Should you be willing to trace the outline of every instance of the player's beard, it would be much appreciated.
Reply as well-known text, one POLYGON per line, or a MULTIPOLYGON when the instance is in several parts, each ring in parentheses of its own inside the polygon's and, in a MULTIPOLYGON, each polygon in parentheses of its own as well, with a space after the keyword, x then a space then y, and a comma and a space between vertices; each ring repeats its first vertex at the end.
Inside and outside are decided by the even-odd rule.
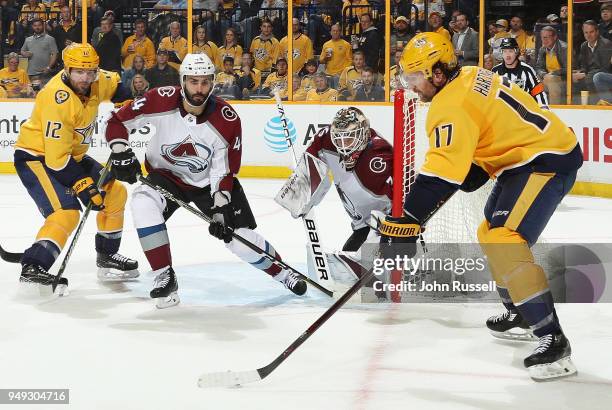
POLYGON ((199 107, 203 105, 207 100, 210 94, 210 91, 209 93, 205 95, 201 93, 191 94, 185 89, 185 96, 190 105, 194 106, 195 107, 199 107))

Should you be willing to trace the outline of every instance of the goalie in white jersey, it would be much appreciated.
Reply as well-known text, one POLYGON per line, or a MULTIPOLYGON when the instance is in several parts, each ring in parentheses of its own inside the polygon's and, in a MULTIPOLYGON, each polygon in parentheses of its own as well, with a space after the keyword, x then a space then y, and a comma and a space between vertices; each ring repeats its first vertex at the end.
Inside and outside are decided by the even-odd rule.
MULTIPOLYGON (((229 104, 211 94, 215 78, 215 66, 206 54, 187 54, 180 67, 180 87, 163 87, 153 89, 112 115, 105 132, 112 149, 113 171, 117 179, 132 183, 136 182, 141 167, 133 152, 127 146, 130 132, 150 123, 157 131, 147 146, 145 165, 149 172, 148 179, 154 184, 166 190, 185 202, 192 202, 213 220, 209 228, 211 235, 223 240, 228 248, 241 259, 266 272, 299 296, 306 292, 306 283, 291 272, 284 270, 232 238, 232 231, 275 256, 275 250, 263 237, 254 231, 256 223, 243 189, 235 176, 239 171, 241 160, 241 120, 229 104)), ((165 223, 179 206, 167 200, 157 191, 143 184, 135 189, 131 203, 132 213, 141 244, 152 269, 156 273, 155 286, 151 293, 160 308, 179 304, 178 285, 172 266, 169 240, 165 223)))
POLYGON ((359 108, 349 107, 338 111, 329 127, 322 128, 315 136, 312 142, 303 155, 295 171, 276 197, 278 203, 290 211, 295 218, 305 215, 314 206, 320 203, 330 186, 327 171, 331 171, 335 185, 344 207, 351 219, 352 234, 345 243, 342 250, 353 252, 358 250, 367 239, 370 229, 367 223, 372 211, 388 212, 391 208, 392 184, 392 147, 371 128, 368 120, 359 108))

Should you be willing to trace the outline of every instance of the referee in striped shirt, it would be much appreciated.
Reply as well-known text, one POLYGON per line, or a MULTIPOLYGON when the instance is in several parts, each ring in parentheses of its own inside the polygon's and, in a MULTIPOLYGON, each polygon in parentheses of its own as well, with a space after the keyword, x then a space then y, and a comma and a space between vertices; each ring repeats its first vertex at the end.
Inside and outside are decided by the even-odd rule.
POLYGON ((531 66, 519 60, 520 49, 515 38, 510 37, 501 39, 501 47, 503 62, 493 67, 492 71, 502 76, 506 77, 512 82, 518 85, 532 96, 537 101, 540 106, 548 106, 548 99, 544 89, 544 85, 539 81, 535 71, 531 66))

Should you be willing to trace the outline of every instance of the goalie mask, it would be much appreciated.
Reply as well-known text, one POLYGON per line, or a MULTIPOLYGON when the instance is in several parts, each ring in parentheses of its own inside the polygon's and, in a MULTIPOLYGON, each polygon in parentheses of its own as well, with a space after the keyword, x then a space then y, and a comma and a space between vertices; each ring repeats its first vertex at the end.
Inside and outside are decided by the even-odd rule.
POLYGON ((345 169, 350 170, 354 167, 361 153, 366 147, 370 138, 370 128, 369 121, 359 108, 349 107, 338 111, 334 118, 330 128, 331 140, 333 144, 342 158, 345 169))

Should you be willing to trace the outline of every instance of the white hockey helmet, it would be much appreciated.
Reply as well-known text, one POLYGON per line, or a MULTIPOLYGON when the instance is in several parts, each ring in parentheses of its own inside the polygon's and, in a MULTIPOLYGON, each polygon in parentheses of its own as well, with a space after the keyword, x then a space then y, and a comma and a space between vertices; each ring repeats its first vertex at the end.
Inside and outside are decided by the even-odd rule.
POLYGON ((216 70, 215 66, 208 55, 202 53, 200 54, 187 54, 180 65, 179 71, 181 90, 182 95, 186 100, 188 104, 195 106, 188 96, 185 90, 185 80, 186 76, 211 76, 212 85, 209 93, 205 101, 201 105, 205 104, 214 89, 216 75, 215 74, 216 70))
POLYGON ((330 127, 331 140, 342 158, 345 169, 349 170, 354 167, 361 153, 366 147, 370 139, 370 125, 368 120, 361 110, 355 107, 348 107, 338 111, 335 116, 330 127))

